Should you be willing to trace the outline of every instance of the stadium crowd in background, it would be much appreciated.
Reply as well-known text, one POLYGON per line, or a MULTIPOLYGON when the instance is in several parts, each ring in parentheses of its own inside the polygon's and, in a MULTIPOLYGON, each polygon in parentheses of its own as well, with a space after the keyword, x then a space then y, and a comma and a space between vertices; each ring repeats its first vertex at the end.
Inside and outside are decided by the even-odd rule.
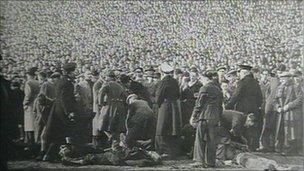
MULTIPOLYGON (((153 161, 159 161, 158 154, 164 159, 184 155, 194 156, 194 160, 207 167, 215 165, 215 157, 208 153, 206 162, 202 154, 201 143, 219 153, 216 159, 223 159, 225 155, 219 152, 231 140, 246 146, 252 151, 275 151, 285 154, 303 154, 302 142, 303 138, 303 84, 302 75, 304 47, 303 18, 304 4, 300 1, 295 1, 217 2, 212 1, 200 2, 99 2, 70 1, 60 2, 35 1, 30 2, 6 1, 1 3, 1 82, 8 90, 4 92, 12 102, 7 110, 13 115, 4 119, 14 124, 3 126, 3 131, 12 128, 3 135, 9 135, 8 142, 25 141, 25 150, 30 157, 35 156, 38 160, 53 161, 59 150, 61 145, 92 143, 94 152, 104 149, 110 145, 114 148, 123 147, 121 159, 130 157, 128 151, 134 147, 141 147, 136 152, 145 156, 153 161), (201 112, 207 110, 200 104, 217 105, 209 114, 217 113, 221 129, 221 143, 216 142, 210 134, 206 141, 203 132, 213 131, 202 121, 211 119, 206 116, 199 116, 201 112), (210 100, 209 92, 218 98, 210 100), (39 153, 34 148, 39 145, 39 153), (217 149, 213 146, 223 144, 217 149)), ((73 159, 67 158, 65 148, 60 149, 66 163, 76 163, 73 159)), ((110 163, 119 165, 119 161, 94 161, 99 164, 110 163)), ((93 161, 87 157, 81 161, 83 165, 93 161)))

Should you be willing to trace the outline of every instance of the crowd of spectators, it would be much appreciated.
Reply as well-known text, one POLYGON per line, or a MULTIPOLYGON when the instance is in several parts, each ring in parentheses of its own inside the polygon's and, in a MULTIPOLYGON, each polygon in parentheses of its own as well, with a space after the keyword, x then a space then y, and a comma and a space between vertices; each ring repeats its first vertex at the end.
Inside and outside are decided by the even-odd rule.
POLYGON ((14 73, 22 74, 27 67, 35 65, 41 68, 55 67, 68 60, 77 62, 80 74, 86 70, 98 70, 102 68, 120 68, 131 70, 139 66, 154 65, 167 61, 175 67, 186 68, 195 65, 201 70, 223 64, 232 67, 237 63, 244 62, 258 66, 263 69, 271 69, 279 62, 284 62, 288 68, 296 68, 300 66, 300 61, 304 51, 304 34, 303 25, 304 5, 302 1, 295 1, 279 1, 227 2, 223 1, 169 2, 161 2, 81 1, 1 1, 1 55, 5 60, 1 64, 3 69, 2 73, 14 73))

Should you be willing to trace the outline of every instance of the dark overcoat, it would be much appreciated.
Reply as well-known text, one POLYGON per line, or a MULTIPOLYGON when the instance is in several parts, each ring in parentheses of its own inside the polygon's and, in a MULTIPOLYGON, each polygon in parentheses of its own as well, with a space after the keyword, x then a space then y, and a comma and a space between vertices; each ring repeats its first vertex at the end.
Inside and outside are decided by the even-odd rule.
POLYGON ((181 116, 179 108, 177 101, 180 97, 180 92, 178 83, 176 79, 169 75, 166 75, 159 83, 159 85, 156 91, 156 101, 159 107, 158 112, 158 117, 156 131, 156 136, 167 136, 178 135, 180 134, 181 126, 181 116))
POLYGON ((261 113, 260 111, 262 106, 263 100, 261 89, 257 80, 255 79, 254 78, 252 74, 245 76, 243 79, 238 82, 237 87, 234 93, 229 101, 226 106, 226 109, 234 110, 242 112, 245 114, 254 113, 255 117, 261 119, 261 113))
POLYGON ((76 123, 68 117, 70 113, 75 113, 76 117, 79 110, 78 109, 76 99, 74 95, 74 88, 73 81, 69 76, 65 75, 63 75, 55 84, 55 97, 49 117, 47 121, 46 129, 45 132, 45 136, 47 143, 54 142, 61 142, 66 137, 72 136, 76 123))
POLYGON ((197 82, 192 85, 181 91, 181 103, 182 121, 183 125, 189 124, 189 122, 193 109, 195 105, 196 100, 198 96, 199 91, 202 85, 201 83, 197 81, 197 82))

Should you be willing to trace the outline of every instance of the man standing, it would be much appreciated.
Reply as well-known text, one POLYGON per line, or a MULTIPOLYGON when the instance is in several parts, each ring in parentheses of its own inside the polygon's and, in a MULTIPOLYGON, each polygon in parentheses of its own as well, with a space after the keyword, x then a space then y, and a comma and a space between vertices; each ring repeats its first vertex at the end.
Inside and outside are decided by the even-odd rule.
POLYGON ((120 84, 116 81, 116 76, 113 71, 108 71, 106 80, 104 82, 102 87, 99 92, 99 105, 101 108, 100 115, 101 115, 100 119, 101 119, 100 131, 102 131, 107 135, 109 139, 113 140, 113 143, 118 142, 119 142, 119 137, 120 133, 122 133, 126 131, 125 126, 126 112, 127 114, 126 103, 127 93, 125 88, 120 84))
POLYGON ((181 93, 181 106, 183 126, 182 129, 182 135, 184 152, 192 154, 191 153, 193 150, 193 145, 195 137, 195 131, 192 127, 188 122, 191 116, 200 89, 202 85, 198 79, 198 72, 196 68, 195 68, 191 70, 190 75, 190 81, 182 88, 181 93))
POLYGON ((229 109, 239 111, 245 114, 246 115, 251 113, 255 114, 254 115, 256 127, 253 134, 254 136, 253 138, 252 135, 247 135, 252 137, 253 141, 248 144, 251 150, 255 150, 258 146, 259 128, 262 127, 262 120, 261 111, 263 100, 261 89, 258 82, 253 76, 251 72, 252 67, 247 65, 240 65, 240 73, 239 71, 240 76, 240 80, 237 84, 237 88, 232 96, 226 106, 226 109, 229 109))
POLYGON ((25 144, 26 142, 27 146, 24 151, 32 152, 34 143, 34 127, 35 115, 33 109, 34 111, 34 103, 40 89, 40 85, 38 81, 34 79, 36 74, 37 68, 33 67, 28 70, 27 75, 27 81, 26 81, 24 90, 25 96, 23 101, 24 111, 24 122, 25 140, 25 144))
POLYGON ((103 74, 101 73, 100 72, 99 79, 94 83, 93 88, 93 111, 95 114, 92 124, 93 129, 92 132, 93 137, 92 138, 92 142, 94 147, 96 148, 100 146, 101 144, 102 134, 103 136, 102 132, 100 132, 99 126, 100 118, 99 120, 100 114, 98 103, 98 96, 99 90, 100 90, 102 86, 104 81, 102 77, 103 77, 103 74))
POLYGON ((64 143, 69 142, 72 136, 75 129, 73 129, 75 125, 75 116, 77 112, 78 114, 78 109, 76 99, 74 93, 74 72, 76 68, 76 63, 65 63, 62 68, 63 70, 63 74, 61 78, 57 82, 55 85, 55 93, 53 105, 46 125, 45 138, 47 146, 50 145, 46 155, 44 156, 44 160, 52 160, 54 156, 59 150, 59 146, 64 143))
POLYGON ((156 131, 156 137, 155 142, 156 140, 155 148, 156 146, 156 151, 160 154, 165 158, 175 157, 180 155, 180 147, 179 147, 181 124, 181 117, 177 100, 181 97, 180 96, 179 86, 177 80, 173 78, 172 73, 173 75, 173 67, 165 63, 160 66, 160 68, 163 74, 163 77, 158 86, 156 92, 156 101, 159 107, 158 112, 158 117, 156 131))
POLYGON ((193 160, 196 161, 193 166, 215 167, 215 162, 217 142, 217 130, 220 123, 220 119, 223 111, 222 104, 223 97, 222 93, 220 89, 217 84, 213 81, 214 71, 206 71, 203 76, 202 80, 204 86, 200 88, 199 95, 190 119, 190 123, 192 126, 197 128, 196 133, 196 137, 194 147, 194 151, 193 160))

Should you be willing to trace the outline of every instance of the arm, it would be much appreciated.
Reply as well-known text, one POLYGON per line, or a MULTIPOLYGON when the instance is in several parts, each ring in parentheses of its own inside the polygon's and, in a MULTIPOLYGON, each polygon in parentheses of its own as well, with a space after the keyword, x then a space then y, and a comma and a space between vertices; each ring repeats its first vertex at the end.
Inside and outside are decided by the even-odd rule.
POLYGON ((156 101, 159 106, 163 103, 165 95, 165 92, 166 86, 163 81, 161 81, 156 91, 156 101))
POLYGON ((30 103, 32 93, 31 88, 27 82, 25 85, 24 92, 25 96, 24 97, 23 105, 26 106, 30 103))
POLYGON ((286 108, 285 110, 287 111, 292 110, 302 105, 303 105, 304 99, 303 101, 304 97, 303 92, 301 89, 302 88, 298 88, 295 94, 296 94, 296 99, 288 103, 286 108))
POLYGON ((67 111, 66 112, 68 113, 75 112, 77 103, 76 104, 76 100, 74 94, 74 87, 72 83, 66 80, 61 87, 62 94, 62 98, 63 104, 65 107, 67 111))
POLYGON ((109 90, 107 83, 106 85, 105 83, 99 91, 98 94, 98 105, 100 106, 104 106, 106 104, 105 97, 109 90))
POLYGON ((203 109, 208 97, 208 93, 207 92, 206 87, 202 87, 199 92, 199 96, 196 101, 195 106, 193 110, 191 118, 198 118, 203 109))

